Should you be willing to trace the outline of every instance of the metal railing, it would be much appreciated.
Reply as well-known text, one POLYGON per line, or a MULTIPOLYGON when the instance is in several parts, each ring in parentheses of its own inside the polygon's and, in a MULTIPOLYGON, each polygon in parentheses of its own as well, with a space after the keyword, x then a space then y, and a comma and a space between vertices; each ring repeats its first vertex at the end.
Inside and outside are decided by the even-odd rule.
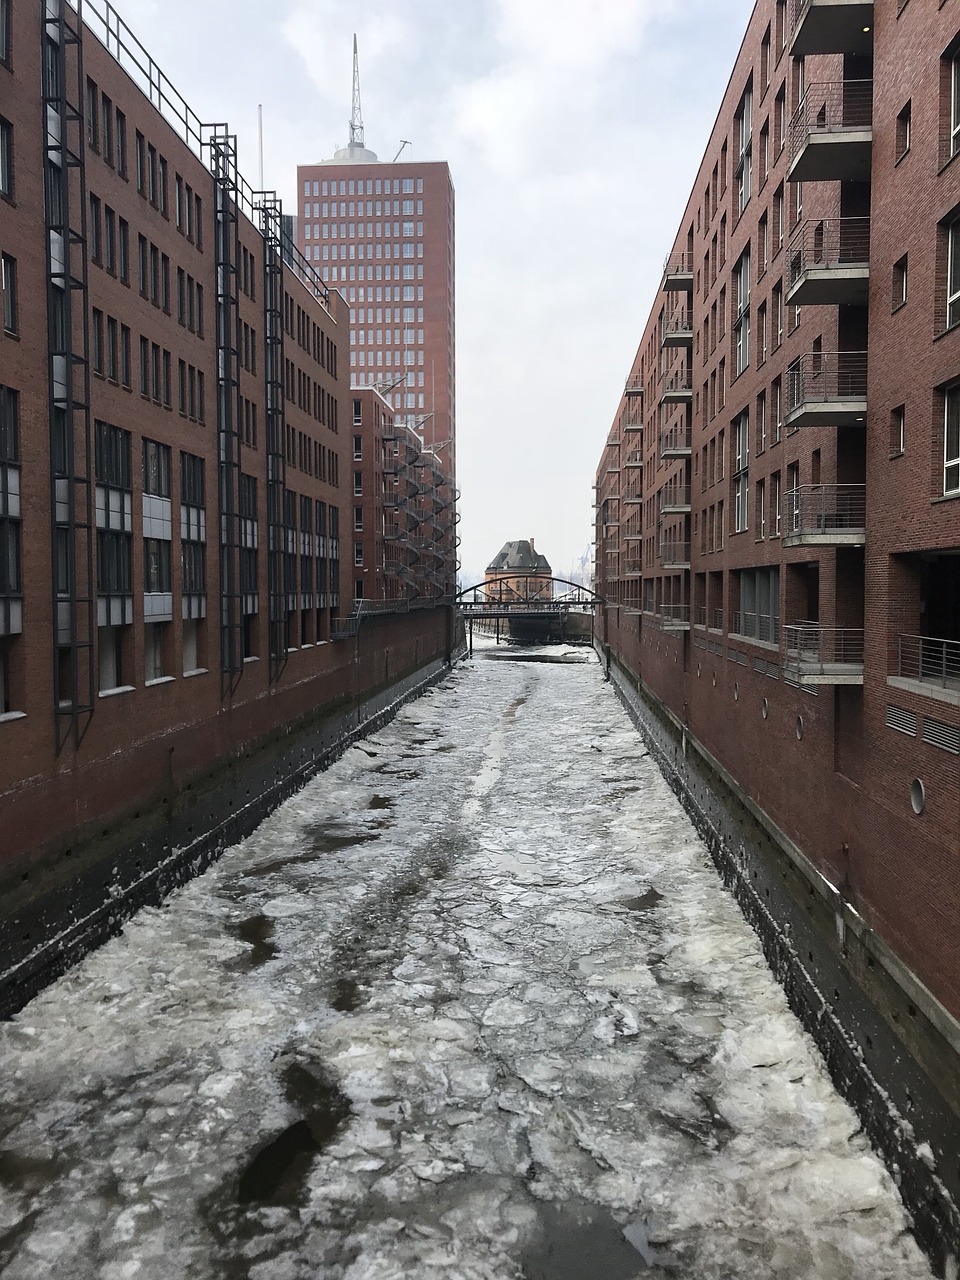
POLYGON ((637 377, 633 377, 626 380, 624 391, 627 396, 642 396, 643 392, 643 383, 641 378, 637 377))
POLYGON ((684 274, 693 274, 693 254, 682 251, 667 256, 664 262, 664 276, 684 274))
POLYGON ((642 571, 642 559, 627 559, 624 564, 624 571, 626 575, 639 575, 642 571))
POLYGON ((624 467, 638 467, 643 465, 643 453, 642 446, 631 451, 624 460, 624 467))
POLYGON ((845 667, 862 668, 864 660, 864 629, 829 627, 810 621, 787 625, 784 629, 784 667, 801 675, 829 674, 831 669, 845 667))
POLYGON ((905 678, 933 684, 945 688, 960 689, 960 641, 913 635, 900 635, 898 639, 898 676, 905 678))
POLYGON ((671 509, 688 509, 691 504, 691 493, 690 486, 677 483, 665 485, 658 493, 658 510, 662 513, 671 509))
POLYGON ((690 542, 669 541, 661 543, 660 550, 660 562, 665 567, 685 567, 690 565, 690 542))
POLYGON ((691 450, 691 427, 687 424, 677 424, 661 431, 659 444, 661 456, 671 452, 691 450))
POLYGON ((695 625, 698 627, 705 628, 707 619, 707 608, 703 605, 699 605, 696 607, 695 618, 695 625))
POLYGON ((621 496, 621 502, 625 504, 630 503, 642 503, 643 499, 643 493, 641 485, 628 485, 621 496))
POLYGON ((779 642, 779 620, 778 616, 740 610, 732 614, 733 625, 730 633, 766 643, 775 644, 779 642))
POLYGON ((869 128, 872 124, 873 80, 845 80, 843 81, 812 83, 807 86, 790 126, 790 164, 794 162, 811 135, 836 133, 848 130, 869 128))
POLYGON ((661 385, 661 395, 692 393, 692 372, 688 367, 676 371, 664 380, 661 385))
POLYGON ((692 310, 686 306, 678 309, 670 315, 664 317, 662 332, 663 336, 679 334, 692 334, 692 310))
POLYGON ((792 534, 820 534, 861 532, 865 530, 866 512, 865 494, 867 488, 862 484, 817 484, 801 486, 785 492, 783 506, 783 532, 788 536, 792 534))
POLYGON ((811 352, 798 357, 787 369, 787 413, 791 412, 804 404, 825 403, 836 401, 865 400, 867 392, 867 351, 847 351, 843 352, 811 352))
POLYGON ((689 626, 690 620, 690 604, 667 604, 661 603, 656 610, 656 615, 661 625, 672 626, 689 626))
POLYGON ((791 288, 805 272, 814 269, 824 269, 866 265, 869 261, 871 219, 867 217, 849 217, 836 219, 809 219, 799 224, 790 242, 788 284, 791 288))
MULTIPOLYGON (((794 29, 798 26, 802 20, 806 11, 811 6, 811 0, 793 0, 793 16, 792 20, 794 29)), ((863 0, 863 8, 873 8, 873 0, 863 0)))
POLYGON ((723 630, 723 622, 724 612, 722 608, 715 608, 710 611, 710 629, 721 631, 723 630))
POLYGON ((638 432, 643 430, 643 421, 642 416, 638 413, 629 413, 623 418, 622 425, 623 432, 638 432))

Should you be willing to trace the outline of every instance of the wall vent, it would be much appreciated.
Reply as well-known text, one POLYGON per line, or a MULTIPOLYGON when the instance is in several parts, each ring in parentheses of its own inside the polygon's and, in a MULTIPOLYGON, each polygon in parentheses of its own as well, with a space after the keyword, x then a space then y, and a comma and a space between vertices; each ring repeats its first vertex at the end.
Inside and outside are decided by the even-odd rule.
POLYGON ((917 733, 917 714, 889 704, 886 711, 886 726, 900 732, 915 737, 917 733))
POLYGON ((950 726, 936 720, 924 717, 923 721, 922 736, 923 741, 953 754, 960 754, 960 728, 950 726))

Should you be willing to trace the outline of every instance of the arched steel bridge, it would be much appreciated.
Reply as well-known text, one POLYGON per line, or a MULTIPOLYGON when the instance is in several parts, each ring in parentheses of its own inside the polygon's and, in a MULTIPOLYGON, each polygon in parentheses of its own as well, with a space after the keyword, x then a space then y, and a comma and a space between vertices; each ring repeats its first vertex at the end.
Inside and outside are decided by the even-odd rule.
POLYGON ((517 592, 513 585, 524 578, 513 574, 490 579, 461 590, 455 598, 457 606, 466 618, 486 619, 564 615, 570 612, 592 613, 596 607, 604 604, 603 598, 582 584, 556 577, 534 579, 539 589, 526 595, 517 592), (546 596, 542 593, 548 582, 552 590, 555 583, 568 589, 562 594, 546 596))

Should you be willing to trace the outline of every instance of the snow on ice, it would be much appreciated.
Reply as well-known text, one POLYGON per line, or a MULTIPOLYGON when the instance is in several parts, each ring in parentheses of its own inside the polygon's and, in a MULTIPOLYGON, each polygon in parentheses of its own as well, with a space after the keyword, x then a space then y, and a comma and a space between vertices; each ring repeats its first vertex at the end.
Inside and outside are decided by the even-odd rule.
POLYGON ((452 1280, 616 1280, 639 1276, 732 1280, 917 1280, 932 1274, 912 1238, 896 1190, 765 967, 758 942, 723 890, 695 833, 592 660, 550 665, 488 661, 478 656, 313 781, 202 877, 129 926, 0 1029, 0 1267, 6 1280, 209 1280, 228 1275, 260 1280, 378 1280, 436 1275, 452 1280))

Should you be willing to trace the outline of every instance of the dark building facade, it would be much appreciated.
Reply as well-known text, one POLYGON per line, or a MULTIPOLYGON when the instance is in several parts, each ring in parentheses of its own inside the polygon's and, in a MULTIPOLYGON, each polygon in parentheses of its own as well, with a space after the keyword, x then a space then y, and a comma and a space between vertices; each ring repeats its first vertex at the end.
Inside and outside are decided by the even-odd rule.
POLYGON ((643 706, 681 789, 709 827, 697 788, 705 777, 752 817, 754 848, 776 849, 747 872, 728 848, 731 880, 758 878, 757 921, 780 892, 788 937, 800 911, 823 926, 795 983, 825 993, 825 1017, 851 1029, 865 1006, 879 1011, 876 1031, 856 1032, 859 1060, 883 1079, 902 1115, 929 1139, 952 1198, 958 1190, 956 1056, 960 1043, 960 945, 954 923, 960 905, 960 187, 960 22, 955 6, 911 0, 758 0, 597 469, 596 587, 607 603, 601 620, 613 670, 643 706), (940 1099, 921 1123, 911 1110, 931 1080, 940 1099))
POLYGON ((306 765, 279 745, 302 731, 329 745, 326 719, 357 705, 451 652, 448 613, 374 622, 361 633, 338 626, 343 575, 346 612, 352 607, 352 575, 341 567, 341 546, 350 547, 351 414, 348 305, 297 250, 275 193, 252 191, 237 170, 235 138, 224 125, 204 126, 108 5, 87 0, 81 22, 66 3, 13 0, 2 6, 0 62, 0 223, 4 320, 0 341, 0 806, 3 816, 0 880, 5 926, 0 966, 4 1008, 22 998, 60 964, 49 936, 91 940, 123 915, 103 916, 106 897, 133 902, 145 881, 211 834, 228 774, 234 793, 227 810, 254 813, 306 765), (209 800, 205 814, 190 809, 201 793, 209 800))

